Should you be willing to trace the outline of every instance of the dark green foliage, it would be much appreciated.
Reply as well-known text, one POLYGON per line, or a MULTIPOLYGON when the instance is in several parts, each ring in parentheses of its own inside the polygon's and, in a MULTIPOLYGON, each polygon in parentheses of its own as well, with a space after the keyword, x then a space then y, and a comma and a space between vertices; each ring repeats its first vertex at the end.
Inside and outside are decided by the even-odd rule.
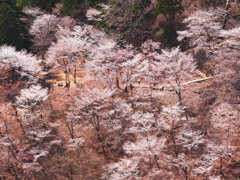
POLYGON ((205 8, 214 7, 216 8, 217 6, 221 6, 226 4, 226 0, 202 0, 201 3, 201 7, 205 8))
POLYGON ((158 35, 156 36, 162 38, 162 40, 163 42, 168 44, 170 47, 174 47, 179 45, 179 43, 176 38, 177 38, 177 34, 176 32, 171 26, 167 25, 166 26, 159 30, 156 35, 158 35))
POLYGON ((164 15, 170 26, 174 29, 174 23, 176 15, 177 14, 181 14, 184 10, 183 6, 182 5, 182 0, 157 0, 158 2, 156 9, 156 12, 164 15))
POLYGON ((119 0, 109 0, 109 4, 110 4, 112 8, 112 12, 106 17, 108 22, 109 26, 117 30, 118 29, 123 32, 123 31, 136 28, 137 26, 141 26, 142 22, 145 20, 145 16, 150 12, 146 10, 146 6, 147 7, 151 4, 151 0, 135 0, 131 1, 119 0))
POLYGON ((106 19, 105 19, 101 21, 96 23, 96 27, 99 28, 103 28, 107 27, 107 23, 106 19))
POLYGON ((81 7, 83 3, 83 0, 62 0, 61 3, 62 3, 61 14, 64 15, 71 15, 71 14, 73 10, 81 7))
POLYGON ((31 44, 29 40, 30 36, 29 37, 28 31, 26 27, 26 25, 23 21, 19 20, 25 16, 25 15, 21 10, 20 8, 16 6, 16 1, 12 0, 7 1, 1 0, 0 1, 0 45, 6 44, 9 45, 16 46, 18 50, 24 48, 29 49, 31 44))
POLYGON ((103 3, 107 1, 105 0, 84 0, 84 3, 87 8, 96 6, 97 5, 100 3, 103 3))
POLYGON ((177 36, 175 28, 175 19, 177 14, 181 14, 184 10, 183 6, 182 5, 182 0, 157 0, 158 2, 156 8, 156 13, 161 14, 163 14, 167 21, 167 25, 163 28, 162 38, 171 46, 175 46, 177 42, 176 38, 177 36))
POLYGON ((62 5, 61 14, 64 15, 71 15, 84 16, 86 11, 89 7, 93 7, 100 3, 106 2, 106 0, 61 0, 62 5))
POLYGON ((151 0, 130 0, 132 1, 126 0, 108 0, 107 6, 108 5, 111 7, 110 12, 106 14, 105 19, 107 23, 107 30, 110 32, 121 34, 121 35, 118 40, 120 44, 121 43, 125 41, 132 44, 136 46, 140 46, 143 42, 149 38, 151 38, 149 36, 152 31, 152 24, 153 24, 155 20, 155 16, 152 10, 153 9, 148 7, 151 5, 151 0))
POLYGON ((55 7, 55 3, 60 2, 57 0, 29 0, 31 1, 31 5, 34 6, 40 7, 43 11, 44 10, 51 12, 53 7, 55 7))
POLYGON ((17 0, 17 4, 20 6, 24 7, 25 6, 38 7, 42 9, 43 10, 50 12, 52 11, 52 8, 54 8, 56 3, 60 2, 60 0, 17 0))

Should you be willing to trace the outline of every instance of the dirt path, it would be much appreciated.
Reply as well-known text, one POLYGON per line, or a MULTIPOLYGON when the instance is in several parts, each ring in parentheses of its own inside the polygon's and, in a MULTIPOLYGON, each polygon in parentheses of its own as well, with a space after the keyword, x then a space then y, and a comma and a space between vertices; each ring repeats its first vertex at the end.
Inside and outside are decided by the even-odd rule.
MULTIPOLYGON (((137 88, 152 88, 156 90, 163 90, 165 88, 169 88, 172 86, 169 84, 161 84, 161 86, 149 86, 149 84, 145 83, 141 83, 140 85, 137 83, 133 83, 133 86, 137 88)), ((187 81, 181 84, 185 86, 190 84, 197 83, 209 80, 213 78, 212 75, 211 77, 207 77, 195 79, 193 80, 187 81)))
MULTIPOLYGON (((46 80, 46 82, 52 83, 54 87, 55 86, 58 86, 58 83, 62 83, 65 84, 65 74, 63 73, 52 73, 50 77, 52 78, 46 80)), ((153 88, 156 90, 162 90, 165 88, 170 88, 171 86, 171 84, 161 84, 157 86, 151 86, 147 83, 143 82, 142 81, 140 85, 136 82, 131 84, 137 88, 153 88)), ((200 76, 201 78, 190 80, 182 83, 184 86, 195 83, 198 83, 209 80, 213 78, 213 76, 211 76, 207 77, 205 74, 200 71, 196 71, 196 75, 200 76)), ((89 76, 88 76, 85 70, 78 70, 77 73, 77 84, 84 84, 88 81, 90 81, 94 79, 89 76)), ((72 88, 76 88, 76 84, 72 82, 74 82, 73 74, 70 74, 71 89, 72 88)), ((123 86, 122 88, 124 88, 123 86)))

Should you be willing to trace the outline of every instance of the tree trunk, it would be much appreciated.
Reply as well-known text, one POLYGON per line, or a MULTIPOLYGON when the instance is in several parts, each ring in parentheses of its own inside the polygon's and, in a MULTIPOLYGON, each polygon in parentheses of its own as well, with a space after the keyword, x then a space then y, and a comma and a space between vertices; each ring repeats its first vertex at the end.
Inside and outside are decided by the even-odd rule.
POLYGON ((225 29, 227 22, 229 18, 229 15, 228 10, 230 6, 229 2, 231 1, 229 0, 227 0, 225 10, 226 8, 227 14, 228 15, 226 15, 224 20, 223 27, 221 28, 225 29))
POLYGON ((173 143, 174 150, 176 158, 178 158, 178 152, 175 139, 174 128, 174 121, 172 121, 171 135, 171 136, 173 143))
POLYGON ((174 88, 174 90, 176 94, 178 97, 179 102, 181 103, 182 101, 182 95, 180 89, 179 91, 174 88))
POLYGON ((169 20, 169 28, 171 28, 174 32, 175 30, 175 14, 171 14, 169 20))
POLYGON ((69 74, 70 76, 70 72, 69 68, 66 68, 65 73, 65 79, 66 85, 69 91, 70 87, 70 79, 69 74))
POLYGON ((77 83, 76 79, 77 73, 77 69, 75 65, 74 70, 74 83, 77 83))
POLYGON ((74 139, 75 137, 74 132, 74 128, 72 122, 67 122, 66 120, 66 125, 69 131, 70 137, 71 135, 71 139, 74 139))
POLYGON ((97 136, 100 142, 101 142, 101 146, 104 156, 105 162, 108 163, 109 161, 108 160, 107 153, 105 149, 104 142, 103 144, 103 139, 100 135, 100 131, 101 130, 97 131, 97 136))
POLYGON ((22 130, 23 134, 26 134, 26 132, 23 125, 22 126, 22 122, 18 119, 17 120, 19 123, 20 127, 22 130))
POLYGON ((154 155, 154 160, 156 164, 158 169, 160 169, 159 163, 158 163, 157 159, 157 155, 154 155))
POLYGON ((13 67, 12 72, 12 84, 16 83, 15 82, 15 71, 13 67))
POLYGON ((223 171, 223 159, 224 158, 220 157, 220 173, 223 177, 224 176, 223 171))
POLYGON ((119 80, 118 76, 117 78, 116 76, 116 86, 119 90, 120 89, 119 80))
POLYGON ((68 81, 70 87, 70 69, 68 67, 68 81))
POLYGON ((116 86, 119 90, 120 88, 119 79, 118 74, 118 70, 116 70, 116 86))
POLYGON ((188 169, 186 167, 185 172, 185 180, 188 180, 188 169))
POLYGON ((107 163, 108 163, 108 159, 106 149, 105 151, 105 147, 103 141, 104 141, 100 134, 100 120, 97 114, 95 114, 93 120, 90 121, 90 122, 93 126, 94 130, 96 131, 97 135, 98 138, 101 143, 101 147, 104 155, 105 161, 107 163), (95 118, 95 122, 94 120, 95 118))
MULTIPOLYGON (((188 168, 186 167, 187 168, 183 168, 183 170, 185 174, 185 180, 188 180, 188 168)), ((186 147, 186 150, 185 155, 187 156, 188 155, 188 151, 186 147)))
POLYGON ((65 82, 67 85, 67 70, 65 70, 64 74, 65 72, 65 82))

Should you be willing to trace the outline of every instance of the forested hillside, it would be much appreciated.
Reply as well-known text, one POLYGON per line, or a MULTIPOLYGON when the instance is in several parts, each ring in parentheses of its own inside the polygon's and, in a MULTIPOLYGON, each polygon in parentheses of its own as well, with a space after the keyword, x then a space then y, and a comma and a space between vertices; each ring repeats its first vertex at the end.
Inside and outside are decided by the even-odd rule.
POLYGON ((240 0, 69 0, 0 0, 0 180, 207 180, 240 180, 240 0))

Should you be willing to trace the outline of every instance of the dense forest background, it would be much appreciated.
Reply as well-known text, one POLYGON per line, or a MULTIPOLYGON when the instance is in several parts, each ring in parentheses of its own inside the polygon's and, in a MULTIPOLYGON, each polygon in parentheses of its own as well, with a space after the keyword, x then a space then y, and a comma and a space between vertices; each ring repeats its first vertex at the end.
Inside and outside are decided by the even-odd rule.
POLYGON ((68 0, 0 0, 0 176, 0 180, 82 180, 165 180, 169 179, 184 180, 240 180, 240 16, 240 0, 68 0))

